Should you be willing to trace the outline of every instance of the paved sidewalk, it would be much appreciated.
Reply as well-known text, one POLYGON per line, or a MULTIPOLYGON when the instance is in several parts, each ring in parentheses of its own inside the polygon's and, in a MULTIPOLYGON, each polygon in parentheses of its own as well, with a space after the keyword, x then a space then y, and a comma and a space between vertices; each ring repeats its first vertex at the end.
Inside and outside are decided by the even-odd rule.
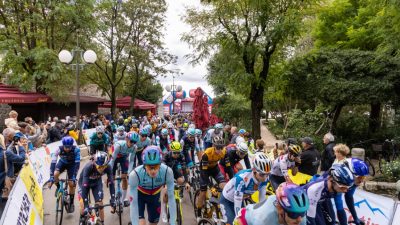
POLYGON ((275 137, 267 128, 263 123, 265 120, 266 119, 262 119, 261 122, 261 136, 264 142, 265 142, 265 146, 268 148, 272 148, 274 147, 276 142, 278 141, 275 137))

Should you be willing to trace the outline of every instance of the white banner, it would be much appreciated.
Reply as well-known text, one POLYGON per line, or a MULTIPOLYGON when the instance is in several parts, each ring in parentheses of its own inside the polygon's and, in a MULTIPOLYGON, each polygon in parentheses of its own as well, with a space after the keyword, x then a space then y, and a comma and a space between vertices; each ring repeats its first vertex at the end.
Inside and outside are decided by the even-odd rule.
POLYGON ((399 225, 400 223, 400 202, 398 202, 396 207, 396 211, 393 217, 393 220, 391 224, 394 225, 399 225))

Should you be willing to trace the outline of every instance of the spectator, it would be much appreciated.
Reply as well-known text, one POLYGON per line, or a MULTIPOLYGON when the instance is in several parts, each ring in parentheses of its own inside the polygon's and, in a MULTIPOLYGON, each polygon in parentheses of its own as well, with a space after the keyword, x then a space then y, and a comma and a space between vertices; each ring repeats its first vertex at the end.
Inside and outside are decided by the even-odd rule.
POLYGON ((335 145, 334 140, 334 136, 330 133, 328 133, 324 135, 323 140, 324 145, 325 143, 325 148, 323 152, 322 151, 321 166, 321 174, 326 171, 328 171, 331 167, 335 159, 334 148, 335 145))
POLYGON ((348 146, 344 144, 339 144, 335 145, 333 149, 334 149, 334 153, 336 157, 336 158, 333 163, 334 164, 343 164, 346 160, 346 156, 349 154, 350 150, 348 146))
POLYGON ((239 136, 237 127, 233 126, 232 128, 231 126, 231 133, 230 131, 231 135, 230 144, 236 144, 236 140, 238 136, 239 136))
POLYGON ((224 129, 223 133, 224 131, 223 137, 225 141, 225 143, 229 143, 232 137, 231 132, 231 126, 229 125, 225 125, 224 129))
POLYGON ((62 134, 63 126, 62 122, 57 120, 57 123, 56 121, 55 126, 51 127, 49 131, 48 132, 48 143, 50 143, 58 141, 62 139, 62 134))
POLYGON ((15 135, 15 130, 12 128, 7 128, 3 130, 3 135, 5 139, 4 141, 5 143, 5 148, 6 150, 8 146, 12 143, 14 135, 15 135))
MULTIPOLYGON (((7 151, 10 151, 17 155, 21 156, 22 155, 25 159, 25 153, 28 152, 29 148, 28 140, 26 136, 20 132, 15 132, 15 134, 13 138, 13 142, 8 146, 7 151)), ((13 165, 13 173, 18 174, 21 169, 22 169, 23 163, 24 162, 14 162, 13 165)))
POLYGON ((18 122, 17 117, 18 117, 18 113, 15 111, 13 110, 9 112, 9 118, 5 119, 5 124, 7 127, 8 128, 13 128, 15 130, 19 130, 18 122))
POLYGON ((312 176, 316 174, 320 163, 320 158, 321 158, 320 154, 313 144, 313 142, 312 138, 308 137, 303 137, 305 138, 301 139, 303 150, 300 156, 301 162, 300 166, 297 168, 299 168, 299 172, 307 175, 312 176))
POLYGON ((33 117, 25 117, 24 120, 24 122, 30 125, 33 125, 33 121, 34 122, 32 118, 33 117))
POLYGON ((265 148, 264 150, 265 145, 264 141, 261 139, 257 139, 256 142, 256 148, 255 152, 260 152, 265 153, 265 148))

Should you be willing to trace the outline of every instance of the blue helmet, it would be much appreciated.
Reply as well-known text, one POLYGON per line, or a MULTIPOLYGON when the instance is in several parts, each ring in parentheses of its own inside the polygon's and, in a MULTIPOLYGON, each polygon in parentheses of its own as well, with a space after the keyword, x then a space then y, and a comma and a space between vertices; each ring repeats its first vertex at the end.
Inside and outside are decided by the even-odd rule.
POLYGON ((198 129, 195 129, 195 134, 201 136, 202 134, 202 130, 198 129))
POLYGON ((125 131, 125 130, 124 126, 118 126, 117 129, 117 131, 125 131))
POLYGON ((152 145, 145 148, 142 154, 142 158, 144 166, 145 165, 156 165, 161 164, 162 159, 161 150, 158 146, 156 146, 152 145))
POLYGON ((195 133, 195 129, 191 128, 189 128, 187 132, 188 136, 195 136, 196 132, 195 133))
POLYGON ((149 134, 152 130, 152 126, 150 125, 146 125, 143 129, 144 129, 148 130, 149 134))
POLYGON ((22 132, 18 131, 19 132, 15 132, 14 137, 15 138, 24 138, 25 136, 22 132))
POLYGON ((140 135, 149 135, 149 131, 146 129, 144 128, 140 130, 140 135))
POLYGON ((351 158, 351 163, 350 168, 355 175, 358 176, 365 176, 369 175, 369 168, 367 164, 364 161, 357 158, 351 158))
POLYGON ((106 152, 100 151, 98 151, 95 156, 95 160, 94 161, 97 166, 104 166, 108 164, 109 160, 109 156, 106 152))
POLYGON ((62 145, 68 147, 69 147, 73 146, 74 142, 74 139, 73 138, 69 136, 66 136, 62 138, 62 145))
POLYGON ((246 130, 244 129, 240 129, 238 133, 241 134, 245 134, 246 132, 246 130))
POLYGON ((309 199, 306 192, 303 188, 291 183, 283 182, 285 183, 280 184, 276 191, 276 198, 279 204, 284 210, 286 212, 296 213, 296 214, 304 216, 304 215, 307 211, 309 207, 309 199))
POLYGON ((332 178, 334 182, 336 182, 341 185, 350 186, 352 186, 354 183, 354 178, 353 174, 348 167, 343 164, 334 164, 331 169, 330 168, 329 174, 332 178))
POLYGON ((136 132, 130 131, 132 132, 128 132, 126 136, 126 140, 127 138, 130 142, 134 143, 137 143, 139 140, 139 136, 136 132))
POLYGON ((223 124, 219 123, 218 123, 216 124, 215 124, 214 128, 217 129, 223 129, 223 124))
POLYGON ((168 130, 164 128, 161 130, 161 134, 164 135, 168 135, 168 130))

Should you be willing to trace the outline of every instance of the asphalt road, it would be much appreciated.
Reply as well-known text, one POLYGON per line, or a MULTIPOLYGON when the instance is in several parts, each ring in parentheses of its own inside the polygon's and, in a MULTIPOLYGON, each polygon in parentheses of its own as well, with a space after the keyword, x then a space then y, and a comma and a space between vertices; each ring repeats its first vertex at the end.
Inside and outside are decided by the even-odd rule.
MULTIPOLYGON (((44 225, 56 225, 55 215, 56 217, 55 210, 56 200, 54 195, 55 193, 55 188, 54 184, 51 190, 46 188, 43 192, 44 202, 44 225)), ((182 202, 183 214, 183 224, 188 225, 195 225, 196 223, 192 204, 191 204, 187 193, 185 193, 184 198, 182 202)), ((67 214, 64 210, 63 224, 68 225, 79 225, 79 206, 76 193, 75 200, 75 212, 71 214, 67 214)), ((110 208, 105 208, 105 225, 118 225, 118 214, 110 214, 110 208)), ((123 225, 127 225, 130 220, 129 215, 129 207, 124 209, 122 223, 123 225)), ((109 203, 110 196, 109 191, 104 185, 105 198, 103 202, 106 204, 109 203)), ((82 160, 80 168, 81 170, 88 161, 89 160, 82 160)), ((60 177, 66 177, 63 173, 60 177)), ((103 176, 104 180, 106 179, 106 176, 103 176)), ((163 224, 161 221, 159 224, 163 224)), ((80 170, 78 174, 79 176, 80 170)), ((144 214, 147 215, 147 213, 144 214)))

